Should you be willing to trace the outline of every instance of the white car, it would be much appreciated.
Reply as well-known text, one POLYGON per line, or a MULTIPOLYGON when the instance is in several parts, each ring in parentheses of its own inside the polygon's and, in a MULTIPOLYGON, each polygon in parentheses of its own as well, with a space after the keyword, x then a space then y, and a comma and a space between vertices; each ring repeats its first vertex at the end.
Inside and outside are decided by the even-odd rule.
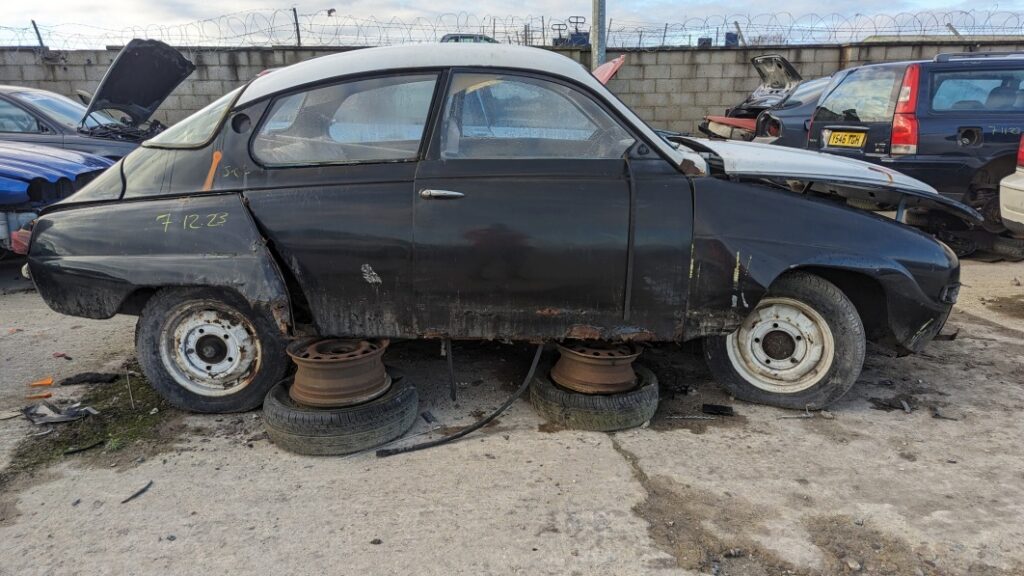
POLYGON ((1018 149, 1016 171, 1008 176, 1001 180, 999 196, 1000 200, 1000 212, 1003 223, 1010 232, 1017 236, 1024 236, 1024 138, 1018 149))

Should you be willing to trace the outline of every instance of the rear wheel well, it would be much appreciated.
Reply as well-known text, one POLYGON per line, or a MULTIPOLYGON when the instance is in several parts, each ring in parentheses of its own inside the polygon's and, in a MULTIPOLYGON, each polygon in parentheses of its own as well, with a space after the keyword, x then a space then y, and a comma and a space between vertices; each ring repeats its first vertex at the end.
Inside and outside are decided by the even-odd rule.
POLYGON ((825 279, 837 286, 856 308, 865 330, 865 335, 869 341, 878 342, 885 341, 890 332, 888 321, 888 315, 886 295, 882 286, 877 280, 866 274, 847 270, 823 267, 803 267, 798 270, 816 275, 825 279))
POLYGON ((970 187, 972 193, 979 188, 998 188, 1000 180, 1014 172, 1016 165, 1016 157, 1012 155, 1008 155, 993 159, 976 171, 971 180, 970 187))
POLYGON ((158 290, 158 288, 148 287, 136 289, 123 300, 117 311, 118 314, 122 314, 139 316, 149 300, 158 290))

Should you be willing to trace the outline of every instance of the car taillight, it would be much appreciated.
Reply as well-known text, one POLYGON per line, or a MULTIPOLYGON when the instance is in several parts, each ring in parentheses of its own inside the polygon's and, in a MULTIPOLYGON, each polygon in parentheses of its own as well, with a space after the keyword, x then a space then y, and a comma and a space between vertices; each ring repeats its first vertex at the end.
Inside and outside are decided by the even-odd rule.
POLYGON ((906 68, 898 96, 892 127, 890 154, 895 155, 917 154, 918 138, 918 121, 916 117, 917 100, 919 89, 919 64, 910 64, 906 68))
POLYGON ((896 114, 893 121, 891 137, 891 154, 896 155, 917 154, 918 134, 918 120, 914 114, 896 114))
POLYGON ((1018 147, 1017 156, 1017 166, 1024 167, 1024 136, 1022 136, 1018 147))

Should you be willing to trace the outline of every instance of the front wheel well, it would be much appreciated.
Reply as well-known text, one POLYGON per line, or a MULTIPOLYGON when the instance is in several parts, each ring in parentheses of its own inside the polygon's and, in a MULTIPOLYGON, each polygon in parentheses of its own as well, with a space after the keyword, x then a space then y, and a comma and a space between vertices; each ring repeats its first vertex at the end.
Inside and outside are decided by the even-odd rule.
POLYGON ((837 286, 852 303, 857 311, 865 330, 865 334, 868 340, 874 342, 884 342, 890 334, 886 294, 882 286, 877 280, 866 274, 843 269, 823 267, 802 267, 795 270, 813 274, 825 279, 837 286))

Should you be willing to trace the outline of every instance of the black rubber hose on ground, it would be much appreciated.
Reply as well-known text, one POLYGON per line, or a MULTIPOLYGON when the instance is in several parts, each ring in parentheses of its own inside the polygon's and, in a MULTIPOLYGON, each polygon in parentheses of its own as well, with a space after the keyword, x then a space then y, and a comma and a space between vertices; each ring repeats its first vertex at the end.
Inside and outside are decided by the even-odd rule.
POLYGON ((544 344, 540 343, 537 347, 535 354, 528 372, 520 387, 500 407, 490 414, 477 422, 450 435, 438 439, 398 448, 381 449, 376 452, 376 456, 381 458, 420 450, 445 444, 463 437, 485 426, 501 414, 526 391, 535 374, 543 350, 544 344))

